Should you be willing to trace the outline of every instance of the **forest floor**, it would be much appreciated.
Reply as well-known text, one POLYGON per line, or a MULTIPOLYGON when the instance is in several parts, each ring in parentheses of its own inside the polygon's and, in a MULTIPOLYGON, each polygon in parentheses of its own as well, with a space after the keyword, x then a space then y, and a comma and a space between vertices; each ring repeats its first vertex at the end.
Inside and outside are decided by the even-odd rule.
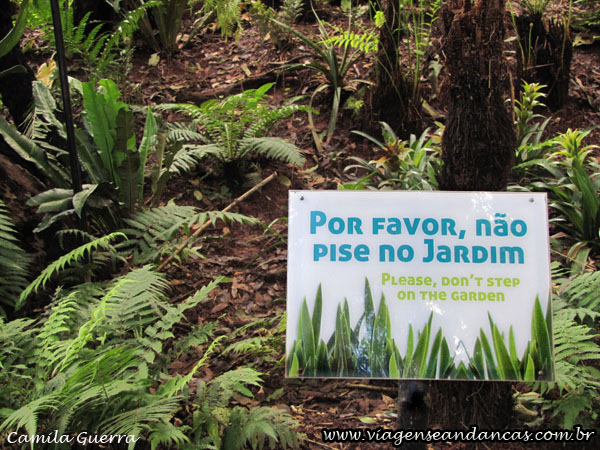
MULTIPOLYGON (((242 225, 219 225, 206 231, 200 251, 205 258, 191 258, 181 263, 171 264, 166 270, 172 284, 174 300, 182 299, 218 276, 228 276, 234 281, 221 285, 211 293, 210 298, 188 316, 191 324, 215 321, 219 323, 219 334, 234 336, 233 341, 254 336, 273 336, 273 349, 251 357, 229 353, 213 357, 212 364, 200 370, 199 376, 207 380, 233 368, 250 365, 263 373, 265 383, 252 400, 241 396, 236 400, 245 406, 266 405, 284 409, 300 422, 299 431, 306 435, 301 445, 306 449, 369 449, 386 447, 375 443, 324 444, 321 435, 321 428, 395 428, 397 380, 285 379, 283 357, 283 335, 274 332, 285 311, 287 258, 287 196, 290 189, 336 189, 337 184, 349 181, 343 169, 350 154, 372 159, 378 154, 364 139, 351 135, 349 131, 361 127, 350 110, 343 110, 335 134, 324 153, 316 151, 305 114, 299 114, 276 128, 274 135, 296 142, 308 158, 305 167, 301 169, 282 164, 265 163, 260 172, 263 179, 277 170, 279 177, 238 205, 235 211, 258 218, 265 224, 274 223, 267 233, 263 227, 242 225), (271 327, 259 324, 241 336, 236 335, 236 329, 260 319, 274 322, 271 327)), ((220 95, 237 92, 255 78, 277 82, 272 96, 275 102, 297 95, 309 96, 320 83, 310 71, 280 73, 279 66, 302 55, 303 48, 296 43, 281 51, 260 34, 246 16, 239 41, 223 39, 218 32, 199 35, 171 55, 162 54, 156 66, 148 64, 152 52, 143 49, 136 51, 128 81, 127 101, 151 104, 174 102, 199 102, 220 95)), ((559 110, 542 112, 553 117, 546 131, 548 136, 571 129, 582 129, 600 126, 600 42, 575 47, 571 76, 572 80, 567 104, 559 110)), ((243 191, 238 188, 224 189, 228 181, 199 173, 195 176, 181 177, 171 181, 162 199, 196 206, 206 210, 222 209, 243 191)), ((453 414, 452 405, 457 400, 448 394, 445 404, 432 404, 430 423, 433 428, 445 427, 446 419, 439 414, 453 414)), ((372 57, 366 55, 351 71, 350 77, 367 79, 372 72, 374 63, 372 57)), ((491 449, 552 448, 549 444, 497 444, 485 443, 476 448, 491 449)), ((314 124, 319 129, 325 129, 329 114, 329 101, 324 96, 316 106, 321 112, 314 124)), ((186 373, 197 361, 191 359, 178 361, 169 369, 176 373, 186 373)), ((464 449, 472 447, 465 443, 429 444, 430 449, 464 449)), ((600 144, 600 127, 589 134, 587 143, 600 144)), ((343 16, 332 14, 324 19, 343 24, 343 16)), ((493 429, 494 423, 482 419, 482 428, 493 429)), ((314 24, 299 23, 305 34, 314 24)), ((524 427, 514 419, 513 428, 524 427)), ((438 396, 434 401, 443 402, 445 398, 438 396)), ((424 126, 433 125, 426 118, 424 126)), ((580 443, 571 448, 584 448, 580 443)))

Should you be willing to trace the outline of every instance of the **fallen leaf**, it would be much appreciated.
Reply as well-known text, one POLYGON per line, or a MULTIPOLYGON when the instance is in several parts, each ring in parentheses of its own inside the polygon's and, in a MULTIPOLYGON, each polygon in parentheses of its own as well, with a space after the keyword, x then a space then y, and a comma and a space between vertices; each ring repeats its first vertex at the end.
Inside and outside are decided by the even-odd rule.
POLYGON ((148 60, 148 65, 153 66, 157 66, 160 61, 160 54, 158 53, 153 53, 148 60))
POLYGON ((211 309, 211 313, 217 313, 224 310, 225 309, 229 306, 228 303, 220 303, 216 305, 211 309))

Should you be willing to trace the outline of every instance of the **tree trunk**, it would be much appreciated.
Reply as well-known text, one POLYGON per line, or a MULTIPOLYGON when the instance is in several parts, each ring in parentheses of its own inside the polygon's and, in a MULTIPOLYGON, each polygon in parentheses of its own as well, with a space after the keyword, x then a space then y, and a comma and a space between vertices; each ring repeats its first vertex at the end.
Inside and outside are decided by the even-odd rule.
POLYGON ((379 46, 376 61, 376 70, 374 88, 369 91, 368 111, 366 111, 363 129, 371 129, 374 124, 380 121, 387 122, 394 130, 413 131, 413 127, 409 122, 412 115, 410 100, 411 96, 411 89, 400 67, 399 60, 398 47, 402 34, 397 20, 399 3, 394 0, 384 0, 382 5, 385 17, 385 23, 380 30, 379 37, 379 46))
POLYGON ((505 104, 503 93, 507 85, 506 63, 503 54, 505 0, 477 0, 474 4, 469 0, 453 0, 444 4, 444 23, 451 23, 443 40, 446 60, 448 98, 449 102, 446 126, 442 141, 442 158, 444 162, 440 183, 441 190, 481 190, 500 191, 506 189, 509 173, 513 163, 516 144, 516 139, 513 122, 505 104))
MULTIPOLYGON (((35 76, 27 64, 19 44, 17 44, 10 52, 0 59, 0 72, 9 68, 20 65, 26 68, 27 73, 23 74, 16 74, 4 77, 0 82, 0 93, 3 103, 7 108, 16 126, 23 131, 27 117, 31 110, 33 104, 32 83, 35 78, 35 76)), ((0 39, 7 35, 13 27, 12 18, 16 12, 13 3, 9 0, 0 0, 0 39)))
MULTIPOLYGON (((441 190, 483 190, 500 191, 506 189, 516 146, 515 130, 511 116, 506 108, 503 93, 508 86, 503 53, 505 0, 450 0, 443 5, 442 16, 445 34, 443 43, 446 54, 446 68, 449 78, 447 82, 449 104, 445 131, 442 140, 442 156, 444 163, 440 184, 441 190)), ((492 423, 495 429, 502 429, 508 425, 512 416, 512 383, 507 383, 469 381, 433 382, 431 394, 434 404, 442 406, 436 415, 439 421, 438 425, 445 429, 457 429, 476 425, 489 429, 492 423)))

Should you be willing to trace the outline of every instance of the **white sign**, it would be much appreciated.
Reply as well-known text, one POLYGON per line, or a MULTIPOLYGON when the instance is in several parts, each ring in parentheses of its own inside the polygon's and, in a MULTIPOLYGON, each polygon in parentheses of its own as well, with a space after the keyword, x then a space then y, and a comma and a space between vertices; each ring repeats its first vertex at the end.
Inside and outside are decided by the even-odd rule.
POLYGON ((292 191, 289 195, 289 219, 286 372, 288 376, 404 378, 525 379, 551 379, 553 375, 553 357, 549 314, 550 273, 547 204, 546 194, 537 193, 292 191))

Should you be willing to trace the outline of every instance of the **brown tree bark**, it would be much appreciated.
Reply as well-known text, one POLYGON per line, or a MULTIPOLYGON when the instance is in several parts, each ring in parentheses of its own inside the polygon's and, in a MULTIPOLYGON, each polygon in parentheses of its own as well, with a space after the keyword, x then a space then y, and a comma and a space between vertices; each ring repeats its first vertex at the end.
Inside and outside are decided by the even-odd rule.
MULTIPOLYGON (((499 191, 506 190, 509 174, 513 164, 516 145, 515 131, 512 119, 506 107, 504 93, 508 86, 506 67, 503 53, 505 0, 450 0, 443 5, 442 19, 445 29, 443 44, 446 56, 448 112, 445 130, 442 141, 442 156, 444 163, 440 184, 442 190, 481 190, 499 191)), ((503 429, 510 423, 513 408, 511 383, 503 382, 454 381, 431 383, 432 403, 440 406, 436 411, 437 424, 445 429, 458 429, 476 425, 485 428, 503 429)))
POLYGON ((516 141, 513 121, 506 107, 503 94, 508 84, 505 60, 503 54, 505 0, 476 0, 451 0, 443 5, 443 22, 450 25, 443 39, 443 44, 446 56, 448 112, 445 130, 442 141, 442 157, 444 164, 440 182, 440 190, 479 190, 500 191, 506 189, 509 173, 513 163, 516 141))
POLYGON ((379 34, 379 44, 376 59, 376 67, 374 87, 369 92, 368 107, 363 122, 363 129, 369 130, 380 121, 387 122, 394 130, 409 131, 415 131, 411 120, 416 116, 415 111, 411 111, 412 106, 410 101, 411 89, 400 67, 399 60, 398 46, 402 36, 402 32, 398 26, 398 10, 400 6, 398 0, 380 0, 386 21, 379 34))

